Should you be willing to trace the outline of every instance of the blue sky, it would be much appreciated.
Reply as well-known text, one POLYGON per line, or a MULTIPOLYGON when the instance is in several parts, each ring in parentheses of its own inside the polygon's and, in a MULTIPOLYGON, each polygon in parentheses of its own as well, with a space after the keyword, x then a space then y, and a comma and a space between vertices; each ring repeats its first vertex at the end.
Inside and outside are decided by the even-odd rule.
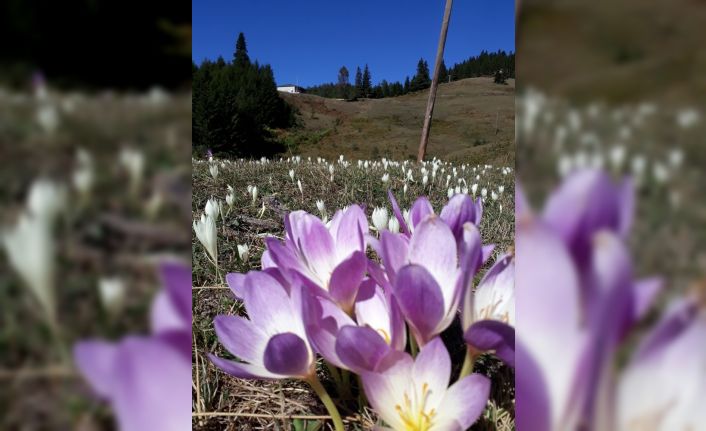
MULTIPOLYGON (((250 59, 272 65, 277 83, 297 83, 303 87, 336 80, 339 68, 344 65, 349 69, 352 82, 356 66, 369 64, 374 84, 385 78, 389 81, 404 80, 405 76, 413 75, 419 58, 424 57, 433 69, 445 0, 357 1, 316 0, 308 1, 260 0, 240 1, 214 0, 192 0, 193 35, 192 57, 197 64, 206 58, 215 59, 221 54, 226 60, 231 60, 238 32, 244 32, 250 59)), ((514 51, 514 0, 455 0, 444 55, 447 66, 477 54, 482 50, 495 51, 499 49, 514 51)))

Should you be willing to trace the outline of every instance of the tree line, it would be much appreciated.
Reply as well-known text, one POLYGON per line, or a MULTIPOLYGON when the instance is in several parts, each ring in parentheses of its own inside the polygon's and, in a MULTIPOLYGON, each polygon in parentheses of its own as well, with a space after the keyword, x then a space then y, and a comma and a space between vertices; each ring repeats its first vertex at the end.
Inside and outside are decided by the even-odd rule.
MULTIPOLYGON (((430 69, 426 60, 421 57, 417 64, 416 72, 410 79, 408 75, 404 81, 390 82, 384 79, 376 85, 372 85, 372 76, 368 65, 366 64, 363 69, 357 67, 353 84, 351 84, 349 70, 343 65, 339 70, 337 81, 306 88, 306 92, 324 97, 345 99, 394 97, 429 88, 431 84, 430 69)), ((442 83, 474 77, 489 76, 494 76, 497 83, 501 83, 508 78, 515 78, 515 54, 500 50, 496 52, 482 51, 479 55, 471 57, 448 68, 442 60, 439 72, 439 82, 442 83)))
POLYGON ((285 128, 294 124, 294 113, 292 108, 279 96, 271 66, 250 62, 244 36, 241 32, 238 37, 232 61, 227 61, 220 57, 215 61, 205 60, 198 66, 192 60, 192 79, 193 97, 192 106, 193 150, 195 155, 203 155, 209 149, 216 155, 225 155, 241 157, 272 155, 282 150, 281 146, 272 135, 271 130, 275 128, 285 128))

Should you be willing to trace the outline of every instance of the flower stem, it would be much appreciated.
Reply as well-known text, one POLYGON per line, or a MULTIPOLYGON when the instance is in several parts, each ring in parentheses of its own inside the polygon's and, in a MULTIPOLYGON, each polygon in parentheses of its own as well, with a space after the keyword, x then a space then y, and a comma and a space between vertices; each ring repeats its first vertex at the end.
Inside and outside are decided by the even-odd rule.
POLYGON ((473 372, 474 365, 476 354, 475 356, 475 351, 476 350, 467 345, 467 350, 465 359, 460 373, 459 380, 469 375, 473 372))
POLYGON ((323 386, 318 379, 315 374, 305 380, 309 383, 326 407, 329 414, 332 418, 334 425, 335 431, 345 431, 345 429, 339 412, 333 401, 323 386))
POLYGON ((410 336, 410 348, 412 357, 416 357, 419 349, 415 338, 411 333, 410 336))

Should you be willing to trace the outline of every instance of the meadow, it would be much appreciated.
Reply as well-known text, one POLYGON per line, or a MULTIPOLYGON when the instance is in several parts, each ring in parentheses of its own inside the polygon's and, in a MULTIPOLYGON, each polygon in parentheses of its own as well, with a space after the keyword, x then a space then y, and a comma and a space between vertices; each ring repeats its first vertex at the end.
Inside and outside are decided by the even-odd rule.
MULTIPOLYGON (((452 195, 465 193, 484 200, 483 218, 479 227, 483 242, 497 244, 493 256, 510 248, 514 239, 514 169, 504 166, 452 164, 435 159, 422 165, 385 159, 367 160, 325 159, 297 156, 278 160, 193 160, 193 218, 197 222, 204 212, 209 199, 215 199, 220 205, 217 227, 217 272, 196 234, 192 237, 194 366, 193 397, 194 429, 290 429, 300 430, 330 429, 331 423, 324 407, 307 385, 297 380, 264 381, 239 379, 222 372, 212 364, 206 355, 210 353, 228 357, 214 331, 214 319, 218 314, 244 315, 245 309, 225 284, 225 275, 259 269, 266 238, 270 236, 281 239, 284 235, 283 219, 290 211, 303 210, 329 220, 336 211, 352 204, 360 205, 369 219, 376 208, 386 208, 388 216, 393 217, 387 193, 391 190, 402 209, 409 209, 418 196, 427 196, 437 214, 452 195)), ((514 401, 514 375, 511 369, 490 355, 484 355, 477 361, 475 370, 492 378, 491 399, 473 430, 513 429, 514 401)), ((349 401, 338 405, 347 430, 371 429, 380 420, 370 408, 361 409, 349 401)), ((458 374, 464 353, 460 324, 455 323, 441 336, 449 348, 454 366, 453 375, 458 374)), ((324 385, 331 393, 335 393, 332 377, 320 361, 317 368, 324 385)))
POLYGON ((186 160, 191 143, 190 96, 157 90, 150 93, 69 93, 43 88, 36 95, 0 89, 0 198, 3 204, 0 211, 2 246, 0 257, 0 383, 4 387, 0 394, 0 429, 113 429, 113 417, 109 409, 95 397, 74 363, 72 349, 76 342, 90 338, 116 339, 126 334, 147 332, 150 304, 160 284, 156 268, 161 260, 177 257, 187 262, 189 235, 185 229, 190 218, 189 168, 186 160), (45 232, 42 219, 50 219, 45 232))

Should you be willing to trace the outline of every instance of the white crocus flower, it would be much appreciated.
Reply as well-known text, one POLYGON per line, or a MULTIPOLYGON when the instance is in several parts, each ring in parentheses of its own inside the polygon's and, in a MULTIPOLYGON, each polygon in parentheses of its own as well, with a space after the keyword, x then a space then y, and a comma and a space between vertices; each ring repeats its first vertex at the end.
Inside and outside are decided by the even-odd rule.
POLYGON ((202 214, 200 220, 195 220, 193 223, 193 228, 196 234, 197 238, 202 244, 211 258, 214 265, 217 265, 217 231, 214 219, 208 215, 202 214))
POLYGON ((258 195, 258 190, 257 186, 253 186, 251 190, 252 200, 252 204, 255 205, 258 195))
POLYGON ((66 188, 62 185, 53 182, 49 180, 37 180, 32 185, 28 194, 27 201, 27 207, 30 214, 37 217, 46 223, 51 226, 58 215, 66 208, 67 200, 66 188))
POLYGON ((405 183, 403 187, 403 194, 405 197, 408 189, 408 185, 405 183))
POLYGON ((389 175, 390 174, 386 173, 382 176, 381 180, 383 183, 387 183, 389 180, 389 175))
POLYGON ((611 164, 613 168, 616 172, 620 172, 622 170, 626 155, 626 148, 622 145, 616 145, 610 150, 609 157, 611 164))
POLYGON ((46 219, 30 214, 22 214, 14 227, 2 232, 2 242, 11 265, 17 272, 30 290, 34 294, 47 317, 48 320, 53 326, 56 322, 56 306, 54 288, 54 240, 52 236, 50 226, 46 219))
POLYGON ((498 194, 494 191, 492 191, 491 194, 491 198, 494 202, 495 201, 498 199, 498 194))
POLYGON ((505 189, 504 185, 500 185, 498 188, 498 190, 499 194, 503 194, 504 193, 504 189, 505 189))
POLYGON ((139 189, 143 177, 145 160, 142 152, 128 148, 124 148, 121 152, 119 158, 120 162, 126 170, 130 178, 132 192, 136 193, 139 189))
POLYGON ((219 171, 218 168, 217 164, 211 164, 209 167, 209 169, 210 173, 214 180, 217 179, 219 171))
POLYGON ((125 302, 126 292, 126 288, 124 283, 120 278, 114 277, 116 278, 101 278, 98 283, 99 296, 104 309, 112 316, 118 315, 123 308, 125 302))
POLYGON ((449 188, 447 192, 447 196, 449 199, 454 196, 454 190, 453 188, 449 188))
POLYGON ((478 189, 478 185, 479 184, 475 183, 471 186, 471 192, 474 198, 475 198, 478 189))
POLYGON ((682 150, 677 148, 670 151, 669 156, 669 164, 670 164, 672 168, 677 169, 682 165, 684 157, 684 154, 682 150))
POLYGON ((234 199, 235 197, 233 192, 230 192, 226 197, 226 202, 230 209, 231 208, 232 208, 234 204, 234 199))
POLYGON ((387 228, 388 224, 388 213, 386 208, 374 208, 372 215, 372 221, 374 226, 379 232, 387 228))
POLYGON ((302 184, 300 180, 297 180, 297 185, 300 192, 303 197, 303 189, 302 184))
POLYGON ((481 191, 481 195, 483 199, 484 197, 484 200, 487 196, 487 190, 486 188, 482 188, 481 191))
POLYGON ((248 245, 244 245, 238 244, 237 247, 238 255, 240 259, 244 263, 248 261, 249 255, 249 247, 248 245))
POLYGON ((323 200, 317 200, 316 202, 316 206, 318 210, 321 214, 323 219, 327 219, 326 209, 325 204, 323 200))
POLYGON ((388 230, 393 233, 399 233, 400 229, 399 221, 395 217, 391 217, 389 220, 388 225, 388 230))
POLYGON ((73 172, 72 177, 72 182, 74 187, 84 199, 88 196, 94 182, 94 177, 93 168, 90 166, 80 166, 73 172))
POLYGON ((293 169, 290 169, 289 171, 289 175, 293 183, 294 179, 295 173, 293 169))
POLYGON ((214 198, 208 200, 205 206, 205 213, 209 216, 216 222, 220 213, 220 209, 218 200, 214 198))

